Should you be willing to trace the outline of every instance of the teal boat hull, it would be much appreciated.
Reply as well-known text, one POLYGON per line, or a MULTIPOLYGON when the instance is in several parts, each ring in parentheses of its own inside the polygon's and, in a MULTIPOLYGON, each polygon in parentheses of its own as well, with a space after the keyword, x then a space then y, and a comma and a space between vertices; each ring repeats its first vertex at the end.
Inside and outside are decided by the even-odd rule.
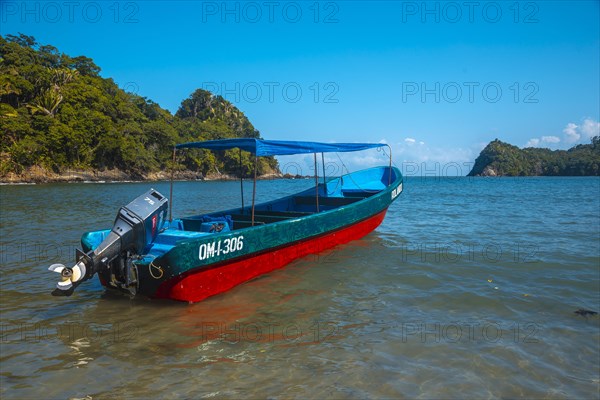
MULTIPOLYGON (((307 255, 317 253, 362 237, 374 230, 384 219, 387 209, 402 191, 403 177, 397 168, 377 167, 336 178, 318 186, 319 197, 314 187, 303 192, 256 206, 253 226, 250 208, 236 209, 179 219, 165 223, 153 244, 146 249, 146 253, 132 263, 136 274, 135 293, 154 298, 163 298, 191 302, 196 302, 226 291, 244 282, 284 266, 294 260, 307 255)), ((102 239, 104 230, 85 234, 81 241, 85 251, 92 250, 102 239)), ((116 287, 114 274, 108 269, 97 274, 105 287, 116 287)))

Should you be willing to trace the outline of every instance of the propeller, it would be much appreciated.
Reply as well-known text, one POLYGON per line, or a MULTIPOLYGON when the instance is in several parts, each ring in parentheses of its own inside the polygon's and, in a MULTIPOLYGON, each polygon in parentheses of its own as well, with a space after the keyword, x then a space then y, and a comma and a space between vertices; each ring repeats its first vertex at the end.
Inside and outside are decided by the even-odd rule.
POLYGON ((52 264, 49 268, 50 271, 56 272, 61 275, 61 280, 57 284, 56 289, 51 293, 55 296, 70 296, 73 292, 75 288, 80 282, 85 275, 86 271, 85 265, 81 260, 71 268, 61 264, 52 264))

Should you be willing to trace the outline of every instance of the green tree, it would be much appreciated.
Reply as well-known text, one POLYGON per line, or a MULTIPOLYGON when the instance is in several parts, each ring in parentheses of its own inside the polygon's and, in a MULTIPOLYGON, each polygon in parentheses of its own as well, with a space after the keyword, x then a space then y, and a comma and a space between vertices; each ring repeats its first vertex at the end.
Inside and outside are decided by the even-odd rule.
MULTIPOLYGON (((205 174, 217 171, 236 175, 239 170, 239 154, 235 152, 220 152, 196 151, 182 152, 178 165, 172 166, 172 150, 175 143, 236 137, 259 137, 259 133, 241 111, 220 96, 198 89, 183 101, 175 116, 151 100, 123 90, 111 79, 99 76, 100 68, 89 58, 84 56, 70 57, 51 45, 41 45, 31 36, 21 34, 0 36, 0 176, 13 172, 19 173, 32 166, 39 166, 59 172, 68 168, 99 170, 116 168, 140 179, 149 173, 173 167, 188 169, 205 174)), ((278 170, 275 158, 260 161, 260 171, 268 172, 278 170)), ((253 162, 247 153, 242 156, 244 174, 248 175, 253 162)))
POLYGON ((600 153, 599 136, 594 136, 589 144, 580 144, 568 150, 554 150, 539 148, 530 148, 520 149, 515 146, 502 142, 497 139, 491 142, 485 147, 477 158, 469 176, 486 175, 493 173, 502 176, 534 176, 538 175, 561 176, 584 176, 591 175, 598 176, 600 169, 600 153))

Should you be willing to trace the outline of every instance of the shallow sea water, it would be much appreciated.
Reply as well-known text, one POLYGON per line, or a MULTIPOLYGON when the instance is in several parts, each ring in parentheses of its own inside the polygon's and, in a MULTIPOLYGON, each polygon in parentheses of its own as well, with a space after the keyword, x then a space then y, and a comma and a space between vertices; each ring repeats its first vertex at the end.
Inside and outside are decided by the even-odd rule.
MULTIPOLYGON (((317 255, 309 256, 227 292, 193 305, 106 293, 96 279, 81 284, 72 298, 50 297, 57 278, 46 269, 53 262, 71 263, 83 231, 111 227, 118 208, 153 186, 168 196, 168 183, 62 184, 0 187, 0 281, 1 289, 0 394, 3 399, 141 398, 598 398, 600 387, 600 324, 598 316, 582 317, 573 312, 580 308, 600 312, 600 178, 406 178, 405 191, 391 207, 381 227, 365 238, 317 255)), ((239 182, 179 182, 175 184, 174 216, 194 214, 239 205, 239 182)), ((258 197, 260 202, 311 186, 311 180, 276 180, 258 182, 258 197)))

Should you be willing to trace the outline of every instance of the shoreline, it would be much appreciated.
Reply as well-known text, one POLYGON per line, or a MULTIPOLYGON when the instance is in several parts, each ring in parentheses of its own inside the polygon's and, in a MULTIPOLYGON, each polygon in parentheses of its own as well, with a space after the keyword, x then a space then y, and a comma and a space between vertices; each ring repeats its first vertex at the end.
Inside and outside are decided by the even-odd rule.
MULTIPOLYGON (((163 171, 155 172, 150 173, 144 176, 137 176, 131 175, 119 170, 106 170, 102 171, 86 170, 79 170, 75 169, 58 173, 46 170, 40 167, 32 167, 20 174, 10 173, 4 176, 0 177, 0 185, 25 185, 59 183, 134 183, 167 181, 171 181, 171 173, 163 171)), ((189 171, 178 171, 173 174, 173 181, 238 181, 239 177, 227 174, 219 174, 215 173, 204 176, 200 173, 189 171)), ((280 173, 269 173, 257 177, 258 180, 279 179, 301 179, 306 178, 303 176, 293 176, 288 174, 284 175, 280 173)), ((243 179, 252 181, 251 176, 243 179)))

